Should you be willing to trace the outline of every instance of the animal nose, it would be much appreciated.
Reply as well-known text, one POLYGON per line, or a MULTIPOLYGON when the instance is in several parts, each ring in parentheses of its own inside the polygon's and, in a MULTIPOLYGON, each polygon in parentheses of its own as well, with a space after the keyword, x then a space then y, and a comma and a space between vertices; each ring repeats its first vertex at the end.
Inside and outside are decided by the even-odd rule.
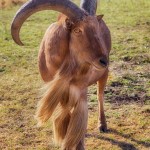
POLYGON ((104 67, 107 67, 108 63, 108 61, 106 57, 101 57, 99 60, 100 65, 104 67))

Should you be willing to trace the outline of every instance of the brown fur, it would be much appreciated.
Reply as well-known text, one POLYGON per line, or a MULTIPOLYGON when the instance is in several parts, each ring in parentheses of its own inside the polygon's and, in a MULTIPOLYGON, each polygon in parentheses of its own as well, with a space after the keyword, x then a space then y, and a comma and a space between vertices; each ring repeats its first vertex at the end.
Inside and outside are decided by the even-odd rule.
POLYGON ((56 145, 60 145, 60 147, 64 138, 65 138, 68 127, 70 120, 71 116, 70 111, 66 110, 63 109, 63 110, 59 116, 54 120, 53 121, 54 136, 54 140, 56 145))
POLYGON ((49 83, 48 87, 49 87, 48 89, 41 100, 40 100, 38 104, 36 116, 40 124, 41 124, 47 121, 51 116, 55 110, 60 101, 61 100, 65 99, 67 96, 68 98, 69 83, 66 83, 69 81, 64 82, 64 79, 60 78, 59 75, 56 74, 55 78, 49 83), (61 89, 60 87, 61 84, 61 89))
POLYGON ((88 115, 86 94, 84 93, 85 91, 83 93, 81 92, 79 96, 79 99, 76 99, 76 94, 75 97, 74 97, 77 101, 77 102, 73 109, 74 109, 71 115, 70 121, 66 135, 62 146, 64 150, 65 148, 69 150, 74 147, 76 147, 84 136, 85 132, 86 132, 87 122, 88 115))
POLYGON ((92 84, 99 80, 99 84, 98 97, 101 109, 101 115, 100 119, 102 120, 102 128, 107 128, 105 118, 103 106, 103 93, 105 85, 101 83, 105 77, 107 81, 107 77, 108 68, 103 66, 98 62, 101 57, 107 60, 108 62, 108 58, 111 45, 110 38, 110 34, 108 29, 103 20, 98 21, 95 16, 89 16, 84 20, 79 22, 75 24, 70 23, 68 28, 68 20, 65 15, 61 15, 58 22, 50 26, 45 35, 41 44, 39 55, 39 69, 42 77, 44 81, 48 83, 48 88, 42 99, 39 102, 37 110, 36 116, 40 124, 44 123, 52 116, 53 125, 54 133, 54 139, 56 144, 60 145, 62 150, 84 150, 84 138, 86 131, 88 114, 87 99, 87 87, 92 84))

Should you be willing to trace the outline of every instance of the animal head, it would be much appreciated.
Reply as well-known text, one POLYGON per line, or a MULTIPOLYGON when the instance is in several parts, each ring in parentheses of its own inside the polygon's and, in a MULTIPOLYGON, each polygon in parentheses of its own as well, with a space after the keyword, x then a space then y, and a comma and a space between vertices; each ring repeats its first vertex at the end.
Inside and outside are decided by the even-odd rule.
POLYGON ((22 6, 17 13, 12 23, 11 30, 12 36, 15 42, 20 45, 23 45, 19 37, 19 32, 22 25, 27 18, 34 13, 38 11, 49 9, 51 10, 55 10, 60 12, 67 16, 67 18, 65 21, 66 26, 69 30, 70 38, 69 44, 70 52, 75 54, 76 55, 79 62, 84 63, 88 63, 94 65, 97 69, 106 68, 108 65, 108 56, 106 48, 100 32, 99 30, 99 26, 102 16, 100 16, 96 17, 93 13, 92 15, 89 13, 80 8, 72 2, 68 0, 30 0, 22 6))
MULTIPOLYGON (((84 63, 85 62, 94 65, 97 69, 106 68, 108 64, 108 55, 101 33, 100 34, 99 24, 102 18, 102 16, 93 16, 87 15, 89 16, 85 16, 84 19, 74 24, 72 22, 72 26, 70 32, 70 42, 69 44, 71 53, 75 54, 77 56, 78 62, 84 63)), ((66 21, 68 22, 68 18, 66 21)))

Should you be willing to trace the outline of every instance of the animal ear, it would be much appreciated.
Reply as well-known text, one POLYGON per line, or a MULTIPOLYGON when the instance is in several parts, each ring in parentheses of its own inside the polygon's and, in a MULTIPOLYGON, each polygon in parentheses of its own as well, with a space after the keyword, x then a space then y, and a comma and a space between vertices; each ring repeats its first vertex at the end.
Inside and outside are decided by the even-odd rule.
POLYGON ((70 30, 72 28, 73 22, 68 18, 66 18, 65 23, 65 27, 70 30))
POLYGON ((103 15, 98 15, 97 18, 98 21, 101 21, 104 15, 102 14, 103 15))

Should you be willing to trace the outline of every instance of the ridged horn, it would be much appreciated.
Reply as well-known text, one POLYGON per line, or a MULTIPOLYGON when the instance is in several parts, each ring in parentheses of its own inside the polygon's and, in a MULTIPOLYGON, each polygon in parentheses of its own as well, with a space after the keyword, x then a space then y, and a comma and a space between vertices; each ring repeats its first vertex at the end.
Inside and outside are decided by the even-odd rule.
POLYGON ((11 34, 14 41, 19 45, 23 45, 23 44, 20 39, 19 34, 22 24, 24 23, 26 19, 34 13, 39 12, 37 11, 48 10, 54 10, 60 12, 64 14, 74 22, 75 22, 82 19, 86 13, 82 10, 76 5, 72 2, 68 0, 30 0, 27 2, 19 9, 14 18, 11 25, 11 34))
POLYGON ((92 16, 96 14, 97 4, 97 0, 81 0, 80 7, 84 9, 85 11, 89 13, 89 15, 93 15, 92 16))

